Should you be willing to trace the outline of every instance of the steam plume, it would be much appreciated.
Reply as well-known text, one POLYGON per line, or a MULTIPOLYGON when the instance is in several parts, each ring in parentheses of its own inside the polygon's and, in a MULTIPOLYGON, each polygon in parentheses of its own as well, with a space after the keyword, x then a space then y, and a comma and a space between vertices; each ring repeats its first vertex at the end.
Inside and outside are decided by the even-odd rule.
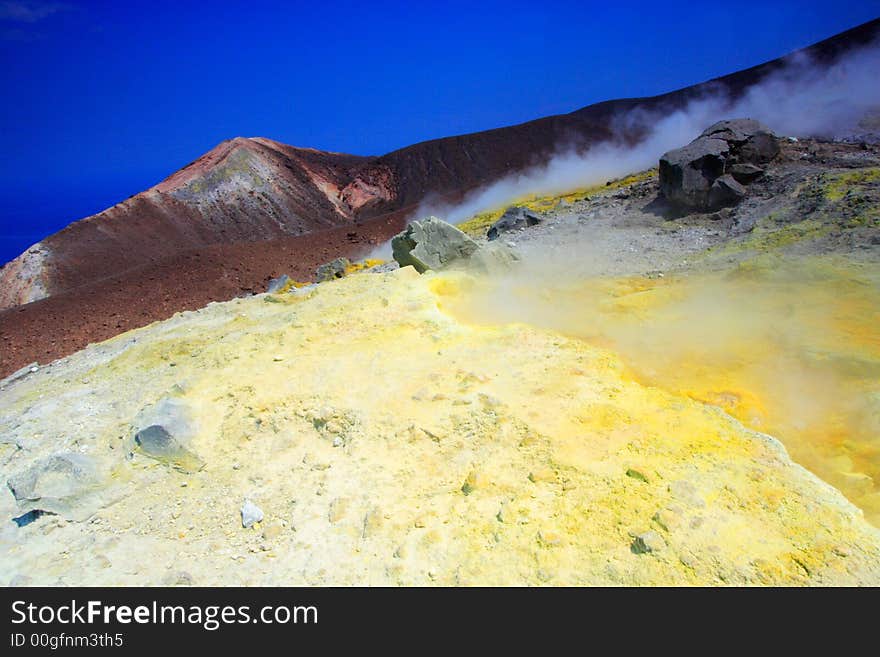
POLYGON ((463 202, 453 205, 427 201, 420 206, 415 216, 438 215, 455 224, 481 212, 494 209, 527 194, 550 195, 599 184, 608 180, 653 167, 662 153, 688 143, 714 122, 727 118, 751 117, 760 120, 781 136, 839 138, 873 130, 859 122, 872 115, 875 123, 880 109, 880 86, 877 82, 877 73, 880 69, 880 44, 875 44, 853 51, 829 66, 817 64, 804 55, 791 56, 785 67, 766 77, 737 100, 733 100, 720 89, 688 104, 682 109, 665 114, 638 108, 619 118, 616 126, 619 130, 636 128, 647 134, 637 146, 602 142, 583 153, 570 146, 561 148, 543 165, 505 177, 469 195, 463 202))

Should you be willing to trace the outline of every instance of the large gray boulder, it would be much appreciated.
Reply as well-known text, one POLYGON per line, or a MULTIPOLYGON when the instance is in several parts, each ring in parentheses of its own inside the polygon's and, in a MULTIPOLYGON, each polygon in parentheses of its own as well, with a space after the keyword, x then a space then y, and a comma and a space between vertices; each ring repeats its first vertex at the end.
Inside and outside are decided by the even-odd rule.
POLYGON ((723 174, 730 150, 727 142, 721 139, 700 137, 684 147, 668 152, 661 157, 659 165, 659 176, 661 191, 670 202, 688 208, 709 209, 709 192, 715 180, 723 174))
POLYGON ((519 206, 513 206, 505 210, 502 215, 489 229, 487 233, 487 239, 491 241, 496 239, 503 233, 540 224, 543 220, 533 213, 527 208, 519 206))
POLYGON ((13 495, 21 515, 47 513, 56 514, 71 520, 84 520, 104 505, 100 491, 102 478, 100 469, 93 459, 82 453, 60 453, 38 460, 25 470, 14 475, 8 479, 7 486, 13 495))
POLYGON ((764 172, 763 166, 778 155, 779 147, 777 139, 770 129, 754 119, 735 119, 721 121, 708 128, 696 139, 684 147, 667 152, 660 158, 659 173, 661 192, 671 203, 687 210, 710 211, 739 202, 748 192, 743 185, 759 178, 764 172))
POLYGON ((429 269, 438 270, 443 269, 455 263, 469 259, 479 248, 478 244, 456 227, 436 217, 432 216, 425 219, 411 223, 407 228, 392 239, 392 255, 401 267, 412 266, 422 274, 429 269))

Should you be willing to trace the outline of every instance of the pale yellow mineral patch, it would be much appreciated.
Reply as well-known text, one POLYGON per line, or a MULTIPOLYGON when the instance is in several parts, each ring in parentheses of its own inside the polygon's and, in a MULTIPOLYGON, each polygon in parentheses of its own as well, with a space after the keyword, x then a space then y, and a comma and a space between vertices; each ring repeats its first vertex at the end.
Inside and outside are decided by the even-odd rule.
MULTIPOLYGON (((640 382, 616 353, 598 344, 522 323, 477 324, 450 314, 456 300, 476 283, 462 275, 419 275, 408 268, 395 273, 357 276, 320 285, 309 299, 283 295, 281 303, 264 303, 260 297, 215 304, 90 347, 0 392, 0 431, 7 443, 0 469, 7 479, 49 452, 82 452, 104 464, 104 476, 124 488, 86 523, 49 518, 0 531, 0 584, 28 572, 35 584, 158 584, 183 571, 192 584, 465 584, 880 584, 880 533, 839 492, 790 460, 778 441, 748 429, 719 403, 640 382), (182 472, 122 448, 136 414, 176 389, 199 427, 189 446, 204 462, 202 471, 182 472), (239 510, 243 499, 257 500, 266 517, 262 531, 242 531, 239 510)), ((17 513, 8 494, 0 506, 7 518, 17 513)), ((747 399, 733 384, 711 388, 747 399)), ((634 307, 624 294, 609 307, 634 307)))

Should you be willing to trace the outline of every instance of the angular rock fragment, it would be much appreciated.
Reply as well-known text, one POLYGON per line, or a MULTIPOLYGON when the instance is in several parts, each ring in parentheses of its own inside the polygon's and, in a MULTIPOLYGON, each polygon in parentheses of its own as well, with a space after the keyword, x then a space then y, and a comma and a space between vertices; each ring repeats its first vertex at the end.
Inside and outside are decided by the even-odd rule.
POLYGON ((142 410, 135 422, 136 430, 133 437, 134 449, 149 457, 183 471, 188 472, 197 471, 204 467, 204 461, 188 447, 195 433, 195 427, 188 408, 183 401, 172 397, 165 397, 155 404, 142 410))
POLYGON ((393 257, 401 267, 412 266, 421 274, 430 269, 439 270, 471 257, 479 248, 478 244, 456 227, 432 216, 422 220, 414 222, 392 239, 393 257))
POLYGON ((154 459, 168 464, 183 470, 192 471, 201 469, 204 464, 196 455, 188 450, 163 427, 159 425, 151 425, 136 433, 133 439, 141 452, 154 459))
POLYGON ((743 161, 752 161, 752 157, 765 157, 767 162, 778 154, 779 150, 775 137, 768 127, 756 120, 747 118, 720 120, 702 132, 699 138, 708 137, 722 139, 727 142, 735 149, 741 149, 746 144, 756 144, 753 150, 749 151, 743 161), (773 141, 766 141, 767 137, 771 137, 773 141), (762 145, 767 150, 762 150, 762 145))
POLYGON ((651 530, 635 536, 631 544, 631 551, 637 554, 646 554, 658 551, 665 547, 665 543, 660 535, 655 531, 651 530))
POLYGON ((737 202, 746 196, 747 192, 745 187, 735 180, 733 176, 729 174, 724 174, 715 180, 710 188, 709 197, 709 204, 713 207, 721 207, 733 204, 737 202))
POLYGON ((779 154, 780 150, 777 140, 773 134, 768 131, 762 131, 757 133, 750 139, 743 144, 739 152, 739 159, 744 162, 763 164, 770 162, 779 154))
POLYGON ((540 224, 543 220, 527 208, 519 206, 512 206, 506 210, 502 215, 489 229, 487 233, 487 239, 491 241, 497 239, 502 233, 540 224))
POLYGON ((492 273, 504 271, 510 268, 519 258, 513 250, 507 245, 497 242, 482 245, 468 260, 468 267, 473 270, 492 273))
POLYGON ((263 511, 255 504, 251 500, 246 499, 243 504, 240 511, 242 524, 243 528, 250 528, 255 524, 262 521, 264 517, 263 511))
POLYGON ((23 525, 45 513, 56 514, 71 520, 84 520, 104 505, 99 488, 101 478, 98 465, 87 455, 75 453, 60 453, 37 461, 24 471, 10 477, 7 484, 15 499, 19 510, 26 521, 18 524, 23 525))
POLYGON ((739 163, 731 166, 728 170, 735 180, 744 185, 752 182, 763 176, 765 172, 764 169, 753 164, 745 163, 739 163))
POLYGON ((282 292, 291 285, 292 281, 288 275, 284 274, 282 276, 270 280, 266 292, 272 294, 282 292))

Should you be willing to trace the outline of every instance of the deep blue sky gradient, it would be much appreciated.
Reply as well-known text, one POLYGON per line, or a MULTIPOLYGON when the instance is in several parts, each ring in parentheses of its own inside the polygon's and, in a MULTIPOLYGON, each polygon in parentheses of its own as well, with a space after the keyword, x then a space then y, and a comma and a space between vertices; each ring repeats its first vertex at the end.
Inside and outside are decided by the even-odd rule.
POLYGON ((0 264, 44 236, 150 186, 233 135, 264 136, 295 145, 362 154, 379 154, 422 140, 512 124, 618 97, 653 95, 757 64, 879 16, 880 1, 817 2, 808 0, 702 3, 677 1, 525 2, 283 2, 252 0, 247 2, 26 0, 0 3, 0 130, 4 155, 0 160, 0 264))

